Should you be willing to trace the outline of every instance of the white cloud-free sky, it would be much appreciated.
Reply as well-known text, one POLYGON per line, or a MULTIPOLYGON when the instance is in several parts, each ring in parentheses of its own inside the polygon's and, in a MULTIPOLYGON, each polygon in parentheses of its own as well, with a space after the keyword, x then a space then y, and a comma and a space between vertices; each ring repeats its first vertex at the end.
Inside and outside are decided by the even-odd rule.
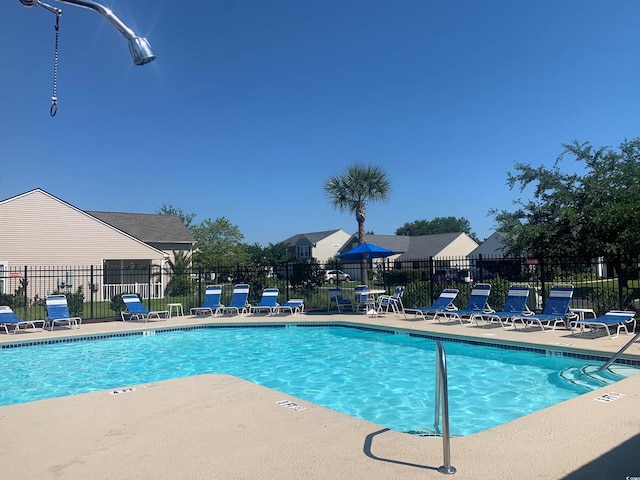
MULTIPOLYGON (((189 1, 145 0, 104 2, 125 24, 149 39, 159 58, 146 66, 133 66, 124 37, 98 13, 51 0, 47 3, 61 8, 57 116, 49 117, 52 90, 55 16, 42 8, 24 8, 18 0, 4 0, 0 6, 0 39, 4 56, 0 76, 0 200, 39 187, 84 210, 154 213, 164 202, 197 215, 196 222, 224 216, 240 228, 248 243, 273 244, 296 233, 342 228, 355 233, 354 216, 334 210, 323 193, 323 182, 355 162, 381 165, 389 174, 393 189, 389 203, 369 204, 366 230, 388 235, 407 222, 445 216, 466 217, 481 240, 493 232, 489 209, 510 209, 519 193, 508 190, 506 176, 516 162, 551 166, 565 143, 589 141, 596 146, 618 146, 624 139, 638 137, 640 112, 640 3, 635 0, 545 0, 534 2, 511 0, 197 0, 189 1)), ((572 162, 563 162, 563 169, 579 168, 572 162)))

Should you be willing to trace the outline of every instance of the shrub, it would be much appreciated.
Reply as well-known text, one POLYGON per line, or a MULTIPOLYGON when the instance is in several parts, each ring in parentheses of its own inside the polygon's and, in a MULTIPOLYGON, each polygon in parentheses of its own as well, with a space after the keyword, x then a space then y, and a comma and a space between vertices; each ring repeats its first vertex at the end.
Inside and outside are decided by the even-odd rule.
POLYGON ((0 293, 0 305, 4 305, 13 308, 11 309, 16 308, 14 295, 8 294, 4 294, 0 293))
MULTIPOLYGON (((114 311, 116 315, 120 315, 120 312, 128 310, 123 300, 122 299, 122 295, 127 295, 126 293, 124 294, 117 294, 113 296, 112 297, 110 301, 110 309, 114 311)), ((138 298, 140 298, 139 296, 138 294, 138 298)))

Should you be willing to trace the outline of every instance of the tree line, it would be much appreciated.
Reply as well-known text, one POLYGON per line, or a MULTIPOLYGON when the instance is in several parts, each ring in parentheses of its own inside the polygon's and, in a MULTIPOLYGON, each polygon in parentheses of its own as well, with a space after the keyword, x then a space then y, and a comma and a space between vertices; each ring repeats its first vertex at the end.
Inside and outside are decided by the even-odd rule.
MULTIPOLYGON (((594 147, 589 143, 573 142, 562 146, 562 151, 550 168, 515 162, 513 171, 507 174, 508 188, 532 193, 517 200, 513 210, 493 209, 488 213, 495 220, 495 229, 506 234, 505 254, 535 256, 565 256, 603 259, 615 268, 622 280, 638 272, 638 263, 626 259, 640 257, 640 139, 625 140, 617 147, 594 147), (581 173, 569 173, 562 169, 568 161, 576 162, 581 173)), ((207 219, 198 224, 194 222, 196 215, 164 203, 156 213, 178 215, 196 239, 194 254, 202 264, 232 264, 238 262, 256 262, 271 264, 294 260, 293 254, 284 244, 248 245, 238 227, 225 218, 207 219)), ((365 222, 367 205, 371 202, 387 201, 391 193, 391 185, 387 175, 379 166, 355 163, 339 175, 329 176, 324 185, 324 191, 331 205, 340 210, 354 214, 357 223, 359 244, 366 240, 365 222)), ((479 242, 465 217, 436 217, 430 220, 422 219, 404 224, 396 230, 396 235, 423 235, 454 232, 464 232, 479 242)))

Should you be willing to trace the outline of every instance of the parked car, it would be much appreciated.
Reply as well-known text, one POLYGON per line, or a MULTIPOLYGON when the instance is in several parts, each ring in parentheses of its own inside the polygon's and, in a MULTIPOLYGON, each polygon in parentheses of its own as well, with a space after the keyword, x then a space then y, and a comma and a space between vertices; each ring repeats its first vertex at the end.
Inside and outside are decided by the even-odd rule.
POLYGON ((473 283, 474 276, 472 271, 468 269, 462 269, 451 268, 447 269, 437 270, 435 273, 435 280, 440 283, 448 284, 465 283, 473 283))
POLYGON ((324 276, 325 282, 332 283, 336 283, 336 281, 350 281, 351 279, 350 275, 340 270, 326 270, 324 276))

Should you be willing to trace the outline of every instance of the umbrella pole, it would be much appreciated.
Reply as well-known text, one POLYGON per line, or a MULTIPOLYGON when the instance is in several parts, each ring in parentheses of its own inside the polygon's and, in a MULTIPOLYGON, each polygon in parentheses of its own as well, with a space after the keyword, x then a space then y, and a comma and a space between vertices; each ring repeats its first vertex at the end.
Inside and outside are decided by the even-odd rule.
POLYGON ((368 255, 364 255, 362 260, 361 261, 361 273, 362 283, 365 285, 369 285, 368 276, 368 255))

